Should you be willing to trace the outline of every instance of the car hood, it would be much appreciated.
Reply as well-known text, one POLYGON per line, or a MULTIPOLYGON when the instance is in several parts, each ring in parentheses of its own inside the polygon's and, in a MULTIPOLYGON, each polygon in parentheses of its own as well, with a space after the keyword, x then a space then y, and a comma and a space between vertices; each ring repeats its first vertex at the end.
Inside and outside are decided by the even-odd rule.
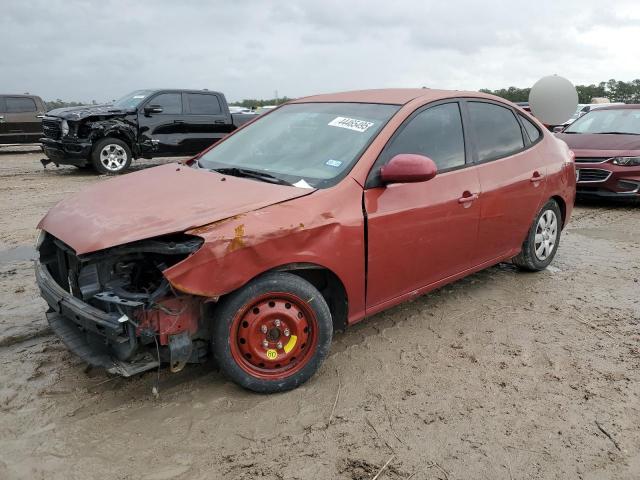
POLYGON ((177 163, 173 163, 125 175, 96 184, 61 201, 47 213, 38 226, 73 248, 77 254, 84 254, 135 241, 173 233, 181 232, 312 193, 314 190, 266 183, 254 180, 223 175, 203 169, 196 169, 177 163))
POLYGON ((576 154, 588 152, 590 156, 605 156, 633 154, 640 149, 640 135, 606 134, 569 134, 559 133, 555 135, 567 144, 576 154))
POLYGON ((92 116, 118 116, 125 115, 127 111, 109 104, 103 105, 94 105, 70 107, 60 108, 49 111, 46 115, 49 116, 61 118, 68 120, 80 120, 92 116))

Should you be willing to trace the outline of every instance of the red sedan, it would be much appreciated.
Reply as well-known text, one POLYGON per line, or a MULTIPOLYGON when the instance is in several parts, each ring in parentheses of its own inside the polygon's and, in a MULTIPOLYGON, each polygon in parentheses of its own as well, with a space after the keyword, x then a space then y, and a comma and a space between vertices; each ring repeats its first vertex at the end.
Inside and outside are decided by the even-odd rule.
POLYGON ((577 194, 584 197, 640 199, 640 104, 617 104, 597 108, 582 116, 556 136, 566 142, 576 155, 577 173, 577 194))
POLYGON ((510 260, 526 271, 546 269, 557 252, 561 231, 570 218, 575 196, 575 168, 571 151, 534 118, 502 99, 481 93, 422 89, 392 89, 340 93, 299 99, 257 118, 187 164, 168 164, 99 183, 57 204, 42 221, 36 276, 42 295, 49 305, 48 321, 70 349, 92 364, 126 376, 168 363, 173 371, 213 355, 223 373, 242 386, 262 393, 292 389, 310 378, 327 355, 334 331, 494 264, 510 260))

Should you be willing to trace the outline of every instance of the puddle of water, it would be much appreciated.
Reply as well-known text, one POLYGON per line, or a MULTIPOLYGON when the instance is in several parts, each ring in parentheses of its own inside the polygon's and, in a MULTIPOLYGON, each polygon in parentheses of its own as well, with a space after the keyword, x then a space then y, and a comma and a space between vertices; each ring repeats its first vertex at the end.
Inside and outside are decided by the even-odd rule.
POLYGON ((34 247, 30 245, 22 245, 20 246, 3 250, 0 250, 0 265, 9 264, 23 261, 32 260, 36 259, 38 254, 34 247))
POLYGON ((598 239, 632 243, 638 243, 638 234, 633 232, 599 228, 577 228, 575 229, 570 229, 571 233, 574 233, 591 238, 598 239))

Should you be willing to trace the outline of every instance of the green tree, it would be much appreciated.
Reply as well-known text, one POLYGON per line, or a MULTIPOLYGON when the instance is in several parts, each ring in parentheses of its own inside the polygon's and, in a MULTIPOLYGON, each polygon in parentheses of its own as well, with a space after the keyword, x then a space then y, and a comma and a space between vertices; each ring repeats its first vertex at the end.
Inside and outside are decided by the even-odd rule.
MULTIPOLYGON (((601 97, 608 98, 611 102, 640 103, 640 79, 635 79, 629 82, 619 81, 611 78, 610 80, 596 84, 586 85, 576 85, 579 103, 591 103, 592 98, 597 97, 601 97)), ((506 99, 512 101, 528 101, 529 88, 510 87, 496 90, 481 89, 480 92, 492 94, 506 99)))
POLYGON ((239 101, 229 103, 229 105, 234 106, 239 106, 247 108, 254 108, 261 107, 267 105, 279 105, 287 102, 293 99, 283 96, 285 97, 281 97, 269 99, 246 99, 239 101))

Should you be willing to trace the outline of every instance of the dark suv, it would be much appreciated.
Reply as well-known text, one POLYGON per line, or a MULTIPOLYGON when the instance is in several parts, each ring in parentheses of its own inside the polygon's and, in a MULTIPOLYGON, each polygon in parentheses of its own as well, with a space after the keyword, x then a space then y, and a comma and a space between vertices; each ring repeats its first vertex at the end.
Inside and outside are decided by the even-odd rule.
POLYGON ((41 140, 44 151, 48 158, 42 161, 45 166, 49 163, 64 164, 93 168, 101 173, 109 174, 120 173, 127 169, 134 158, 151 158, 159 156, 182 156, 193 155, 200 152, 255 116, 250 114, 231 114, 223 93, 204 90, 139 90, 125 96, 111 104, 56 109, 48 112, 43 121, 44 136, 41 140))
POLYGON ((42 119, 46 110, 45 105, 40 97, 31 95, 0 95, 0 145, 4 144, 33 143, 37 142, 42 135, 42 119))

